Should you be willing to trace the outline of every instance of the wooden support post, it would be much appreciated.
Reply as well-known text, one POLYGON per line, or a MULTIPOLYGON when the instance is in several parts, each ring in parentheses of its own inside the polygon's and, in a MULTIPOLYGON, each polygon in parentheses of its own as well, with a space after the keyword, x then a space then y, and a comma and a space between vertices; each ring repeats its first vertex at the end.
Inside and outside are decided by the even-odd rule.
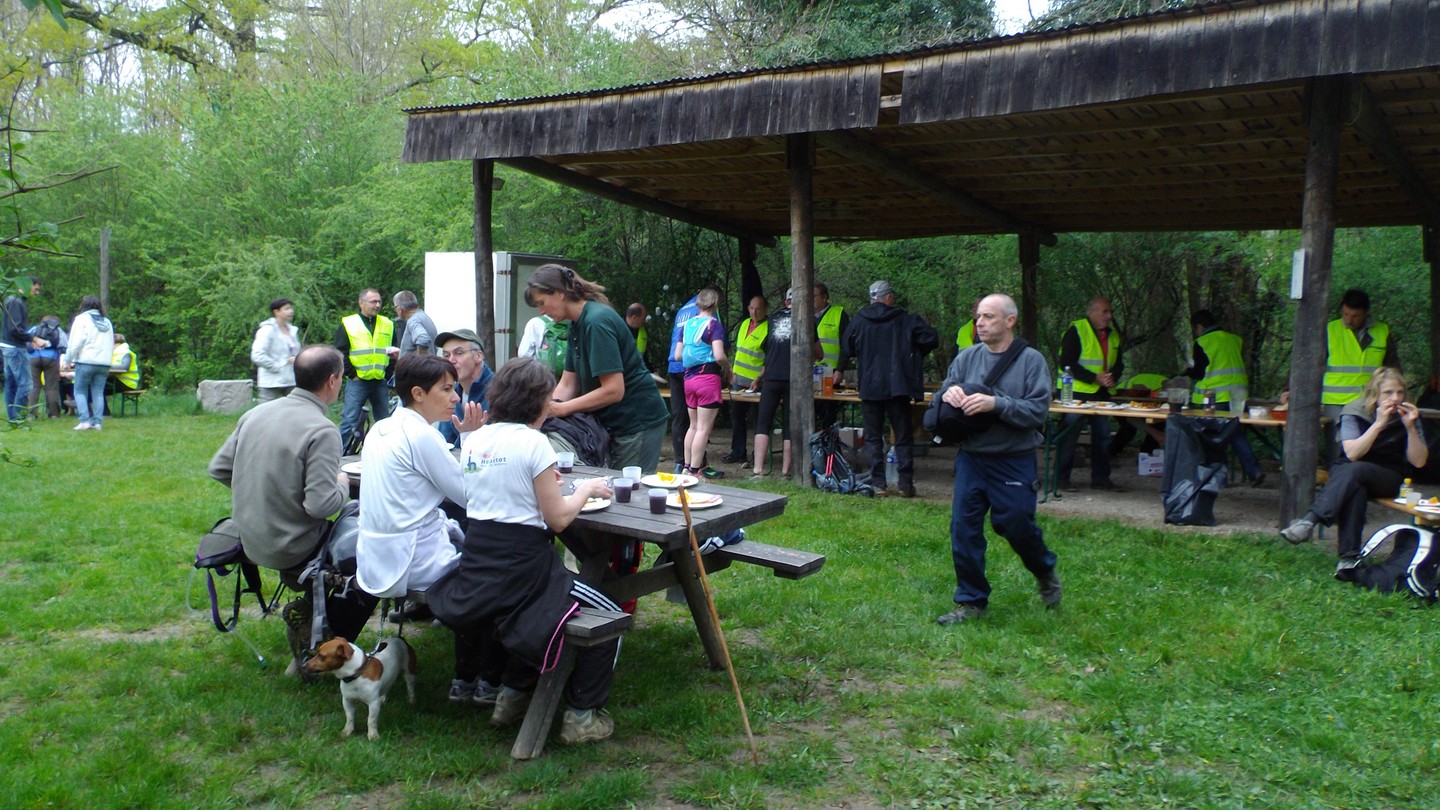
POLYGON ((1022 272, 1022 284, 1020 308, 1020 336, 1032 346, 1039 346, 1038 333, 1038 269, 1041 238, 1035 229, 1022 230, 1018 235, 1019 258, 1022 272))
POLYGON ((494 335, 495 317, 492 212, 494 184, 494 160, 474 160, 472 175, 474 193, 474 260, 476 308, 476 332, 484 344, 483 348, 491 354, 491 363, 497 365, 505 359, 498 356, 494 335))
POLYGON ((813 303, 810 291, 814 281, 813 194, 814 139, 810 133, 787 135, 787 164, 789 175, 791 239, 791 286, 794 290, 792 312, 790 395, 786 399, 790 417, 792 448, 792 478, 801 487, 811 486, 808 458, 808 439, 814 428, 812 368, 815 362, 812 351, 815 334, 813 303))
POLYGON ((1289 419, 1285 433, 1284 462, 1279 523, 1283 527, 1295 518, 1305 514, 1313 500, 1316 469, 1320 451, 1322 409, 1320 399, 1323 370, 1327 358, 1326 324, 1331 279, 1340 121, 1345 86, 1343 77, 1314 79, 1308 91, 1308 143, 1303 201, 1301 248, 1304 252, 1303 289, 1296 313, 1290 375, 1289 419))
POLYGON ((1440 229, 1433 225, 1428 225, 1422 228, 1423 258, 1430 266, 1429 304, 1430 324, 1430 360, 1428 385, 1440 384, 1440 229))

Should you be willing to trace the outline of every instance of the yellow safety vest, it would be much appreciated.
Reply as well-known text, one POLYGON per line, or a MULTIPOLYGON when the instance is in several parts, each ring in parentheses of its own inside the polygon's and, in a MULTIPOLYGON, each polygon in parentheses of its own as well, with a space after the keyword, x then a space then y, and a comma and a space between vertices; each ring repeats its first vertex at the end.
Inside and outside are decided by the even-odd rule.
POLYGON ((816 329, 816 334, 821 344, 823 355, 821 362, 832 370, 837 369, 840 350, 840 324, 843 308, 837 305, 830 305, 817 324, 816 329))
POLYGON ((1160 374, 1152 373, 1140 373, 1131 377, 1119 386, 1121 388, 1130 388, 1143 387, 1153 392, 1162 390, 1167 382, 1167 378, 1160 374))
POLYGON ((373 380, 383 379, 388 362, 388 355, 385 350, 393 343, 393 322, 386 317, 377 315, 374 334, 367 331, 360 315, 356 313, 345 317, 342 321, 347 333, 350 346, 348 358, 360 379, 373 380))
POLYGON ((976 342, 975 321, 971 319, 961 326, 957 334, 956 343, 958 349, 962 350, 972 345, 976 342))
POLYGON ((642 325, 639 329, 636 335, 636 347, 643 360, 644 354, 648 345, 648 333, 646 327, 642 325))
POLYGON ((130 350, 127 343, 115 346, 112 355, 112 368, 118 365, 119 361, 127 354, 129 355, 129 363, 126 371, 116 376, 117 380, 128 389, 137 389, 140 381, 140 375, 138 371, 138 360, 134 352, 130 350))
POLYGON ((1248 387, 1248 378, 1243 361, 1243 341, 1239 336, 1220 329, 1216 329, 1202 334, 1196 341, 1207 355, 1208 363, 1204 377, 1195 386, 1191 401, 1198 403, 1203 402, 1203 392, 1209 390, 1216 391, 1216 403, 1226 403, 1231 400, 1233 392, 1242 387, 1248 387))
POLYGON ((752 322, 752 318, 746 318, 741 324, 736 336, 736 354, 733 365, 734 380, 735 384, 747 384, 758 378, 764 364, 764 358, 761 345, 768 332, 768 321, 762 321, 752 332, 749 328, 752 322))
MULTIPOLYGON (((1087 317, 1073 322, 1081 342, 1081 354, 1078 361, 1080 366, 1097 375, 1114 366, 1118 358, 1120 343, 1119 333, 1112 328, 1109 334, 1108 355, 1102 357, 1100 341, 1087 317)), ((1096 394, 1101 388, 1097 383, 1083 382, 1078 377, 1073 380, 1073 388, 1076 393, 1096 394)), ((1062 367, 1060 374, 1065 373, 1062 367)))
POLYGON ((1322 405, 1344 405, 1358 399, 1374 370, 1383 364, 1388 346, 1389 329, 1387 324, 1375 323, 1369 327, 1370 345, 1362 350, 1354 332, 1346 327, 1340 318, 1330 322, 1327 327, 1328 347, 1327 363, 1322 380, 1322 405))

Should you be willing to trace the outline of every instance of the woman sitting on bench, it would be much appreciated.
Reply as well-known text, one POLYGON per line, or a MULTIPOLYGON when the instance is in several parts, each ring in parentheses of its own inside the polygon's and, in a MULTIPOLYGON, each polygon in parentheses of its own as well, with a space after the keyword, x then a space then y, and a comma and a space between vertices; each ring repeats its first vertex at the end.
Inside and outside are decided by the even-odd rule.
MULTIPOLYGON (((612 492, 604 478, 578 482, 572 495, 562 495, 555 452, 539 428, 546 417, 555 380, 548 367, 529 357, 507 362, 491 381, 489 423, 464 439, 461 457, 469 523, 457 568, 429 589, 428 602, 435 615, 456 632, 456 669, 450 698, 495 706, 490 723, 498 728, 523 720, 541 669, 554 667, 565 623, 579 604, 617 612, 620 607, 595 589, 579 581, 564 566, 553 544, 553 535, 569 526, 590 497, 609 498, 612 492)), ((614 722, 601 708, 609 698, 619 639, 577 651, 574 669, 565 690, 566 707, 560 738, 565 744, 599 741, 613 734, 614 722)))
POLYGON ((1380 367, 1372 375, 1361 398, 1345 406, 1341 416, 1337 436, 1342 452, 1330 469, 1329 479, 1304 517, 1295 520, 1280 535, 1295 545, 1309 540, 1316 524, 1338 525, 1336 579, 1351 580, 1358 564, 1368 499, 1396 496, 1404 479, 1426 464, 1429 450, 1420 426, 1418 407, 1406 401, 1406 386, 1403 374, 1396 368, 1380 367))

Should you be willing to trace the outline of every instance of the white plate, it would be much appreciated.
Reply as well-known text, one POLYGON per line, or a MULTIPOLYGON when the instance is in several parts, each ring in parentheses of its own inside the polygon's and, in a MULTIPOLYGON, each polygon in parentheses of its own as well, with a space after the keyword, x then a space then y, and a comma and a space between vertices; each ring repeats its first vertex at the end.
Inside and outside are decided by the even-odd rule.
POLYGON ((1123 403, 1107 402, 1098 402, 1093 404, 1096 409, 1115 410, 1128 408, 1128 405, 1123 403))
POLYGON ((683 474, 675 474, 671 481, 663 481, 656 473, 640 478, 640 484, 648 487, 674 489, 681 486, 694 487, 699 483, 699 479, 693 475, 683 474))
POLYGON ((1440 506, 1432 505, 1418 505, 1412 508, 1418 512, 1426 514, 1440 515, 1440 506))
POLYGON ((362 474, 362 467, 361 462, 355 461, 340 466, 340 471, 349 475, 358 476, 362 474))
MULTIPOLYGON (((690 509, 702 509, 716 507, 723 504, 723 500, 720 495, 687 492, 690 509)), ((667 506, 674 508, 682 508, 679 492, 670 494, 667 498, 667 506)))
POLYGON ((612 502, 610 499, 597 499, 591 498, 582 506, 581 512, 592 512, 602 510, 610 506, 612 502))

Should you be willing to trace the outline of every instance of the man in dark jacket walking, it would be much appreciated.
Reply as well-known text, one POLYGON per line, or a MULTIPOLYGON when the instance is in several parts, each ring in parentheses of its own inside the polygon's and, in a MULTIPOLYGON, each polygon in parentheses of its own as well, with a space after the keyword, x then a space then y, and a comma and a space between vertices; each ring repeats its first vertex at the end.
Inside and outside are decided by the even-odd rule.
POLYGON ((23 420, 27 413, 28 399, 31 387, 28 350, 33 347, 40 348, 37 340, 29 334, 27 294, 32 297, 39 294, 40 284, 34 278, 23 276, 18 279, 14 292, 3 301, 3 313, 0 317, 0 354, 3 354, 5 418, 11 421, 23 420))
POLYGON ((894 446, 898 469, 898 485, 894 494, 907 498, 914 497, 913 472, 913 423, 911 402, 924 400, 922 359, 939 345, 939 334, 921 318, 895 305, 896 294, 888 281, 879 279, 869 287, 870 304, 857 313, 843 335, 838 370, 843 372, 852 358, 858 361, 859 373, 858 394, 860 398, 865 442, 871 457, 870 484, 878 496, 890 495, 885 479, 884 422, 887 417, 895 435, 894 446))

